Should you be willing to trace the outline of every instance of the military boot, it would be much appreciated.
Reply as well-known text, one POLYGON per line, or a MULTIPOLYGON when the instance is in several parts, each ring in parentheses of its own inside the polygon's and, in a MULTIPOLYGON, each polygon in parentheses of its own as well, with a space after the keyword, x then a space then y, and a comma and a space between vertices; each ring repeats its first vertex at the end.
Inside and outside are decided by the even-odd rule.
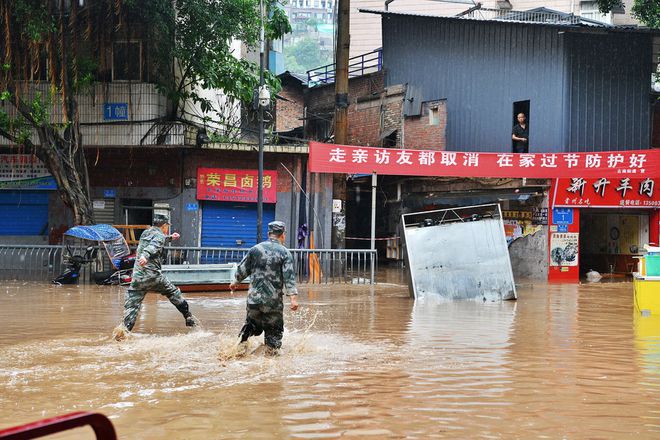
POLYGON ((185 320, 186 326, 191 327, 196 327, 199 325, 199 321, 193 314, 189 312, 185 317, 185 320))
POLYGON ((188 302, 184 300, 181 304, 176 305, 176 307, 183 315, 185 320, 186 326, 191 327, 195 327, 199 325, 199 320, 190 312, 188 302))

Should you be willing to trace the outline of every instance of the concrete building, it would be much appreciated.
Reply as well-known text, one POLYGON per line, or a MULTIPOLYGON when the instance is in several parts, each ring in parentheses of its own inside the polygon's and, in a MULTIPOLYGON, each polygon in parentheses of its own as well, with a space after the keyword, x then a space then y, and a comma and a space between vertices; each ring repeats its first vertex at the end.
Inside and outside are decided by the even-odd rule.
MULTIPOLYGON (((232 104, 222 121, 190 102, 185 104, 184 122, 170 120, 171 104, 155 83, 149 62, 119 57, 125 48, 114 45, 108 58, 114 60, 109 75, 99 76, 89 94, 80 95, 78 104, 96 222, 115 224, 150 224, 154 211, 170 212, 174 229, 181 233, 180 245, 199 246, 248 247, 256 242, 257 145, 250 142, 217 143, 201 142, 199 135, 205 128, 212 129, 247 118, 244 108, 232 104), (137 71, 126 66, 141 66, 137 71)), ((54 181, 40 162, 18 146, 0 136, 0 243, 38 244, 59 243, 64 231, 73 225, 71 216, 58 195, 54 181)), ((272 144, 273 137, 269 135, 265 149, 265 178, 264 231, 268 222, 276 218, 285 221, 294 232, 300 221, 306 222, 311 208, 301 193, 301 187, 309 194, 319 215, 316 222, 320 236, 330 230, 329 222, 324 213, 331 202, 331 196, 321 182, 307 179, 304 163, 308 147, 302 143, 272 144)), ((133 56, 147 57, 146 43, 135 38, 133 56)), ((35 81, 27 83, 27 93, 34 94, 50 85, 35 81)), ((62 122, 61 106, 55 103, 51 110, 52 122, 62 122)), ((203 90, 204 94, 211 100, 224 98, 221 90, 203 90)), ((296 232, 289 234, 290 246, 298 246, 296 232)))

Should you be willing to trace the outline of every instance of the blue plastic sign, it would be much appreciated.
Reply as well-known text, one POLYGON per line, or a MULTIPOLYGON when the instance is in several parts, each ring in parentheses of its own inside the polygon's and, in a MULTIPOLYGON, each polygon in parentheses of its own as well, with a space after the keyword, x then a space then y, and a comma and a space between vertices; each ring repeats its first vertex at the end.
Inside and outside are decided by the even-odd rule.
POLYGON ((568 225, 562 224, 561 224, 557 226, 557 232, 563 233, 567 233, 568 231, 568 225))
POLYGON ((198 209, 198 204, 196 203, 189 203, 187 204, 186 205, 186 211, 197 211, 198 209))
POLYGON ((105 103, 103 106, 104 116, 104 120, 128 120, 128 103, 105 103))
POLYGON ((569 225, 573 224, 573 208, 553 208, 552 219, 552 223, 558 225, 569 225))
POLYGON ((116 190, 112 189, 105 189, 104 192, 104 198, 115 198, 116 196, 116 190))

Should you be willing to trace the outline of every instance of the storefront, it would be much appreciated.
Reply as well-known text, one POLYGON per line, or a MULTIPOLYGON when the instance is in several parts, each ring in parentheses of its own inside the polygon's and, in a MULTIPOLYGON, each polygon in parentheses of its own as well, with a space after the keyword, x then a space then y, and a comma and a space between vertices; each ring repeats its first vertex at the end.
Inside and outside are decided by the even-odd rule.
MULTIPOLYGON (((582 262, 584 271, 591 269, 590 264, 606 270, 630 272, 634 255, 645 244, 659 242, 660 199, 654 190, 655 180, 660 174, 660 150, 631 150, 575 153, 567 152, 527 153, 523 154, 503 153, 437 151, 363 147, 310 142, 309 171, 317 173, 334 173, 437 177, 459 177, 473 180, 487 178, 503 179, 493 187, 503 187, 513 179, 523 179, 514 194, 523 198, 531 179, 549 179, 553 182, 547 203, 513 203, 509 197, 497 197, 503 209, 507 237, 510 242, 510 256, 513 268, 525 268, 517 273, 529 278, 556 281, 579 282, 582 262), (580 218, 586 222, 581 232, 580 218)), ((449 186, 452 193, 462 193, 458 205, 476 203, 470 188, 449 186)), ((408 193, 397 191, 396 203, 409 198, 408 193)), ((436 193, 420 186, 419 191, 425 191, 434 198, 436 193)))
MULTIPOLYGON (((201 233, 200 242, 202 247, 215 247, 248 248, 256 244, 257 214, 257 190, 258 172, 254 170, 209 168, 197 168, 197 199, 201 205, 201 233)), ((273 170, 265 170, 263 184, 263 210, 262 235, 264 239, 267 235, 267 224, 275 219, 275 210, 277 195, 277 172, 273 170)))
POLYGON ((49 232, 49 202, 50 196, 56 188, 55 182, 44 165, 34 155, 24 154, 0 154, 0 239, 4 242, 15 242, 23 244, 34 243, 40 243, 46 240, 49 232))
POLYGON ((636 264, 635 256, 639 255, 645 244, 658 243, 658 230, 660 199, 655 190, 655 180, 651 178, 576 178, 556 180, 553 189, 552 223, 550 227, 549 248, 550 281, 576 281, 591 270, 613 277, 623 278, 635 270, 636 264))

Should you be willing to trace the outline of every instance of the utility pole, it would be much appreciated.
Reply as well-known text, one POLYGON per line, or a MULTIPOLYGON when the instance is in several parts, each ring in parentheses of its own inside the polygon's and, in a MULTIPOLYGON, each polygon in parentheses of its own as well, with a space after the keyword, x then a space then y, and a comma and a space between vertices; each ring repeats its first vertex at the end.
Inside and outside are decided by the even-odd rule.
MULTIPOLYGON (((335 144, 348 144, 348 97, 349 87, 348 72, 350 41, 350 0, 338 0, 338 15, 337 34, 338 34, 335 58, 335 144)), ((332 238, 332 248, 345 248, 345 237, 346 215, 345 209, 346 193, 346 176, 342 174, 333 174, 333 199, 341 201, 341 211, 333 213, 332 238)))
MULTIPOLYGON (((263 0, 260 0, 260 75, 259 88, 257 94, 257 98, 259 126, 258 164, 258 184, 257 207, 257 243, 262 242, 263 238, 262 234, 263 228, 263 182, 264 148, 264 106, 268 104, 263 102, 267 91, 264 86, 265 50, 264 9, 263 0)), ((268 102, 270 97, 268 95, 268 102)))

